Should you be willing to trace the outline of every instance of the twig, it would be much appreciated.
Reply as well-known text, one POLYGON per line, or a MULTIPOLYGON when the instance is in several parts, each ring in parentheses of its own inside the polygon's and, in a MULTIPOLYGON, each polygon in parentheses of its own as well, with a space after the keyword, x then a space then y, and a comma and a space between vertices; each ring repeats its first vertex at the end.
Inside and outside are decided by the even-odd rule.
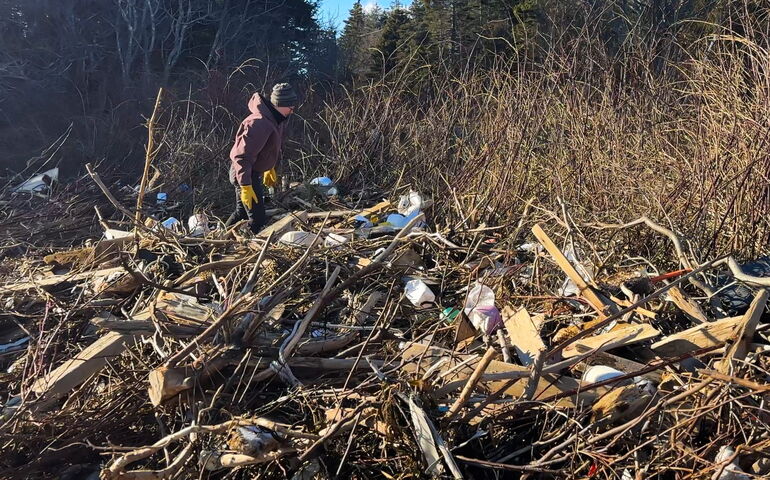
POLYGON ((135 221, 135 225, 141 224, 141 215, 143 200, 146 188, 150 166, 157 152, 154 147, 154 139, 153 134, 157 113, 161 100, 163 92, 162 86, 158 92, 153 110, 147 126, 148 132, 148 139, 146 149, 145 163, 136 205, 135 221))
POLYGON ((453 420, 470 397, 473 390, 481 379, 483 374, 493 359, 496 354, 494 347, 489 347, 481 359, 463 388, 460 395, 447 412, 446 420, 449 421, 453 420))
POLYGON ((500 470, 505 470, 519 472, 528 472, 541 473, 553 475, 565 476, 567 473, 561 470, 551 470, 529 465, 525 466, 505 464, 487 461, 485 460, 475 459, 459 455, 455 455, 456 458, 461 461, 479 466, 479 467, 500 470))

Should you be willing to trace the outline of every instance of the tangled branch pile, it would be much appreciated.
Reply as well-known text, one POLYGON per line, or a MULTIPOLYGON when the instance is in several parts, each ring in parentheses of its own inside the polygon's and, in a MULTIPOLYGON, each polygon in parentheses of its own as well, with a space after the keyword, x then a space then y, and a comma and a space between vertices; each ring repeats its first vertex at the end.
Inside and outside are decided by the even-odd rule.
MULTIPOLYGON (((198 478, 399 478, 408 477, 495 478, 501 474, 531 478, 747 478, 770 473, 770 418, 765 407, 770 391, 766 307, 770 279, 762 278, 763 262, 741 267, 730 258, 703 260, 677 234, 646 219, 624 225, 579 225, 564 216, 527 205, 515 229, 451 226, 436 231, 429 201, 401 228, 378 224, 375 218, 396 209, 380 192, 361 191, 347 197, 301 196, 296 188, 282 194, 271 226, 254 239, 241 236, 238 228, 220 229, 196 236, 139 222, 122 235, 35 260, 4 272, 0 387, 3 393, 1 478, 37 477, 126 479, 198 478), (635 237, 648 226, 664 238, 641 257, 635 237), (558 231, 567 231, 560 248, 551 237, 558 231), (371 206, 361 212, 353 197, 371 206)), ((132 221, 132 212, 111 196, 116 210, 132 221)), ((95 173, 102 192, 110 193, 95 173)))

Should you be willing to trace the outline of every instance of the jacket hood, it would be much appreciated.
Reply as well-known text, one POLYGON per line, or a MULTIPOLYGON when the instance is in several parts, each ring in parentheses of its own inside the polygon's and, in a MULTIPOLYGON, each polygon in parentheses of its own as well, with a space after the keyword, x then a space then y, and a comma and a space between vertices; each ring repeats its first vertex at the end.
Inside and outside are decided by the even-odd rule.
POLYGON ((259 117, 268 119, 277 124, 279 124, 286 119, 283 115, 281 115, 269 101, 259 93, 254 93, 248 103, 248 107, 251 113, 259 117))
POLYGON ((254 93, 248 103, 248 108, 251 113, 260 115, 265 116, 268 111, 266 101, 259 93, 254 93))

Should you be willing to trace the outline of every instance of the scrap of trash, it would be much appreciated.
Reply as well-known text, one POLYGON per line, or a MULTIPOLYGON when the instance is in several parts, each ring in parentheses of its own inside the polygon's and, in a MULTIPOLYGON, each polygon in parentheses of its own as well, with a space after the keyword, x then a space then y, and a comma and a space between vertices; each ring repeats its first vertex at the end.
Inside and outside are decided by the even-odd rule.
MULTIPOLYGON (((749 479, 770 475, 770 373, 767 304, 770 269, 764 258, 742 266, 731 258, 700 259, 676 233, 645 218, 622 225, 581 225, 532 219, 525 213, 514 232, 493 226, 437 228, 432 214, 433 200, 416 191, 379 195, 350 194, 325 176, 290 188, 272 214, 270 225, 254 238, 237 226, 228 229, 207 214, 160 218, 146 213, 174 201, 174 194, 154 192, 137 216, 129 192, 119 197, 89 168, 101 204, 109 204, 116 215, 99 219, 101 238, 39 258, 15 259, 2 273, 0 327, 2 478, 168 479, 173 478, 623 478, 749 479), (654 260, 625 253, 622 232, 659 238, 654 260)), ((17 185, 14 195, 44 195, 56 172, 17 185)), ((8 216, 15 199, 2 204, 8 216)))

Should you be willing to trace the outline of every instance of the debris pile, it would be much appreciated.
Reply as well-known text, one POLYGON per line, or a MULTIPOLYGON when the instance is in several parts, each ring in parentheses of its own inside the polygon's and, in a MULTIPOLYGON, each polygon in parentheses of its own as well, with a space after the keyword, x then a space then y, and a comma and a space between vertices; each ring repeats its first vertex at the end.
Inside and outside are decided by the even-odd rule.
MULTIPOLYGON (((52 254, 24 269, 6 272, 0 292, 0 385, 2 400, 0 476, 123 479, 206 478, 402 478, 407 477, 508 478, 751 478, 770 474, 770 363, 766 304, 770 279, 745 273, 731 257, 701 262, 672 231, 645 219, 623 225, 569 226, 563 249, 555 242, 562 227, 524 216, 512 235, 494 227, 435 229, 430 215, 431 201, 412 191, 397 202, 372 198, 368 208, 357 208, 328 181, 316 181, 324 190, 321 203, 295 197, 302 210, 273 209, 273 223, 255 238, 217 225, 202 213, 165 227, 143 219, 90 245, 52 254), (602 232, 639 231, 650 227, 674 247, 656 254, 655 261, 626 255, 616 233, 604 244, 592 243, 602 232)), ((93 176, 125 221, 135 217, 93 176)))

